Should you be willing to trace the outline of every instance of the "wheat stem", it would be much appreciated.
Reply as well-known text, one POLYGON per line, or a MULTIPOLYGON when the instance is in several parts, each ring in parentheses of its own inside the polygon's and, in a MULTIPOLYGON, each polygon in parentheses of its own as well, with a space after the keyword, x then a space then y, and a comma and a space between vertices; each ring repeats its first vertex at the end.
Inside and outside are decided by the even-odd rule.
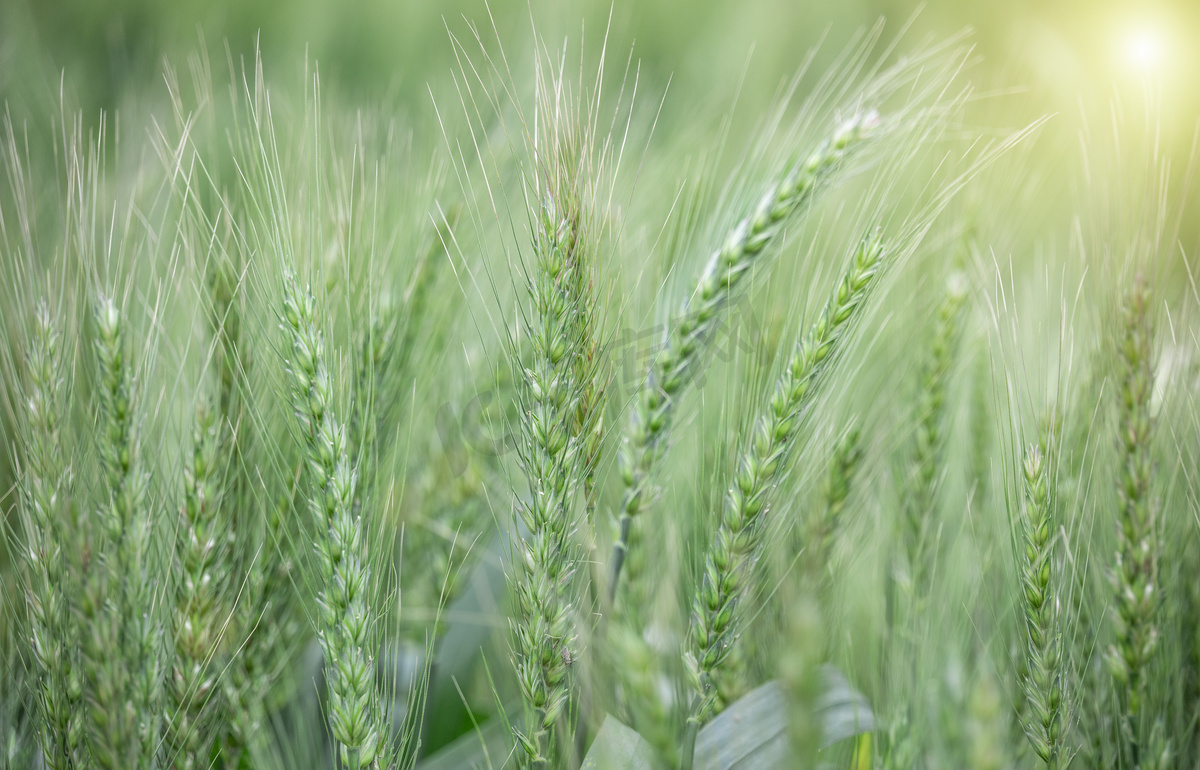
POLYGON ((788 731, 794 767, 814 767, 821 747, 821 716, 818 710, 821 688, 820 667, 824 659, 824 638, 820 604, 812 590, 816 586, 804 585, 788 609, 785 618, 786 648, 779 662, 779 679, 787 698, 789 708, 788 731))

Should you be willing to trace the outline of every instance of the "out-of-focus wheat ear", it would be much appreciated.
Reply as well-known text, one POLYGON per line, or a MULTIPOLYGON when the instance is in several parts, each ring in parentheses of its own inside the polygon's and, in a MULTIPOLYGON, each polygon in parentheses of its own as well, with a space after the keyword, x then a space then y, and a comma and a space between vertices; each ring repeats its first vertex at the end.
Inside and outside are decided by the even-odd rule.
MULTIPOLYGON (((692 732, 711 717, 717 700, 713 674, 723 667, 736 642, 743 619, 740 605, 752 565, 760 554, 770 496, 780 476, 785 473, 808 408, 817 393, 823 375, 838 356, 843 339, 882 266, 884 245, 874 236, 860 242, 849 267, 828 302, 788 359, 765 411, 759 417, 721 509, 713 539, 706 550, 703 573, 692 603, 692 615, 685 660, 695 694, 689 719, 692 732)), ((691 762, 685 747, 684 762, 691 762)))
POLYGON ((1150 407, 1154 376, 1153 350, 1154 332, 1147 287, 1139 277, 1124 300, 1117 350, 1118 451, 1117 498, 1117 549, 1110 575, 1114 596, 1110 611, 1115 640, 1105 656, 1119 692, 1135 758, 1138 750, 1138 721, 1146 691, 1146 672, 1160 639, 1156 616, 1159 604, 1158 561, 1161 549, 1157 499, 1152 488, 1154 470, 1150 444, 1154 425, 1150 407))
POLYGON ((21 479, 21 518, 25 534, 24 554, 28 570, 26 597, 28 627, 36 667, 37 697, 41 724, 40 741, 46 770, 64 770, 82 765, 85 721, 82 676, 77 658, 78 637, 75 624, 71 622, 71 590, 79 578, 68 570, 70 544, 63 507, 67 503, 69 475, 64 463, 64 447, 59 434, 63 424, 62 399, 62 362, 58 330, 45 302, 36 310, 34 332, 26 358, 29 386, 25 403, 25 465, 21 479))
MULTIPOLYGON (((1026 673, 1022 684, 1027 707, 1022 712, 1023 726, 1032 748, 1050 770, 1063 766, 1063 683, 1065 672, 1058 621, 1053 538, 1056 528, 1055 502, 1050 490, 1050 462, 1039 445, 1033 444, 1026 449, 1022 467, 1024 504, 1020 517, 1022 535, 1018 549, 1023 622, 1025 633, 1026 673)), ((1048 442, 1046 449, 1052 450, 1053 442, 1048 442)))
POLYGON ((209 278, 211 295, 210 306, 211 324, 216 345, 214 357, 217 365, 219 393, 216 406, 231 431, 230 441, 236 446, 237 433, 245 426, 241 418, 243 394, 239 392, 248 368, 248 351, 243 344, 242 317, 238 280, 232 261, 227 255, 216 258, 209 278))
POLYGON ((409 382, 410 368, 421 338, 440 335, 445 331, 429 328, 430 295, 437 283, 446 254, 446 245, 452 241, 454 229, 461 215, 461 203, 451 206, 444 219, 433 228, 427 243, 419 252, 407 284, 399 300, 385 294, 378 297, 373 315, 358 344, 354 386, 354 407, 347 427, 353 462, 358 471, 355 502, 356 511, 361 507, 364 497, 371 494, 387 437, 387 426, 394 425, 401 417, 397 407, 406 401, 400 390, 409 382))
POLYGON ((815 767, 822 742, 822 727, 818 704, 821 693, 820 667, 824 660, 824 631, 818 599, 813 593, 811 584, 806 580, 798 595, 785 610, 784 646, 779 663, 779 678, 788 702, 788 732, 794 767, 815 767))
POLYGON ((223 459, 229 444, 226 429, 217 410, 202 402, 194 418, 192 447, 184 469, 184 493, 174 554, 175 588, 172 630, 175 653, 167 689, 170 710, 167 728, 167 756, 175 770, 199 770, 208 766, 214 738, 213 716, 219 703, 217 681, 221 668, 219 651, 224 622, 228 614, 222 593, 233 582, 228 525, 222 516, 223 459))
POLYGON ((620 466, 624 492, 618 516, 618 533, 611 560, 609 594, 615 599, 630 540, 630 529, 651 498, 651 471, 669 436, 676 406, 700 368, 714 329, 720 324, 722 310, 792 216, 808 208, 825 182, 850 154, 874 133, 880 117, 872 110, 856 116, 840 125, 807 159, 789 168, 782 179, 765 192, 755 207, 727 235, 722 246, 713 253, 680 316, 669 324, 662 349, 654 356, 637 393, 620 452, 620 466))
POLYGON ((912 591, 919 596, 924 590, 926 569, 933 556, 929 539, 934 523, 937 495, 938 475, 943 466, 946 412, 945 405, 947 382, 954 364, 956 348, 961 328, 961 311, 967 295, 967 285, 963 275, 956 273, 949 278, 944 296, 938 308, 933 335, 918 377, 915 436, 913 444, 909 488, 905 503, 905 525, 904 536, 912 591))
POLYGON ((317 635, 323 652, 329 692, 328 714, 339 761, 352 770, 378 767, 388 741, 387 724, 375 686, 374 621, 369 599, 372 589, 368 538, 361 518, 353 515, 355 472, 350 463, 345 428, 335 420, 332 407, 334 388, 325 358, 324 339, 317 323, 313 297, 289 271, 284 278, 283 322, 290 344, 288 367, 292 385, 294 412, 302 432, 308 457, 309 509, 314 521, 316 561, 320 572, 307 576, 318 589, 317 635))
POLYGON ((148 477, 142 467, 135 427, 131 364, 126 351, 125 317, 112 299, 101 296, 95 303, 95 356, 98 406, 97 441, 105 484, 100 514, 103 532, 98 549, 100 569, 93 569, 84 613, 93 618, 89 642, 84 645, 92 712, 92 759, 104 768, 153 768, 160 743, 163 680, 161 645, 162 632, 149 566, 153 521, 146 502, 148 477))
POLYGON ((816 579, 823 574, 828 574, 828 566, 834 540, 841 525, 841 520, 862 456, 860 444, 861 434, 859 427, 854 425, 839 441, 830 460, 828 474, 822 486, 823 505, 810 521, 808 528, 808 537, 805 545, 807 569, 808 574, 816 579))

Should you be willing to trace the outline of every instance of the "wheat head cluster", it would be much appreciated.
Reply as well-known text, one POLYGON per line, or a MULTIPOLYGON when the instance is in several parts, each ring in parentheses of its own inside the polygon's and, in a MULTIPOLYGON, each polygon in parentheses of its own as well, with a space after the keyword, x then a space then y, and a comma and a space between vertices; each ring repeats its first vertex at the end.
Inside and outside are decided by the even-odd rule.
POLYGON ((322 90, 316 67, 276 78, 269 63, 198 53, 165 65, 159 91, 118 114, 82 114, 64 86, 55 111, 6 109, 0 139, 0 434, 1 438, 0 768, 148 770, 438 768, 1200 768, 1200 412, 1199 303, 1185 238, 1186 174, 1158 154, 1153 102, 1116 104, 1078 140, 1040 117, 1012 126, 972 84, 969 40, 882 45, 880 28, 866 31, 826 69, 800 68, 763 116, 722 105, 671 110, 671 92, 643 84, 634 58, 531 36, 527 50, 449 25, 458 69, 430 90, 429 116, 403 115, 322 90), (1057 187, 1042 158, 1083 154, 1057 187))

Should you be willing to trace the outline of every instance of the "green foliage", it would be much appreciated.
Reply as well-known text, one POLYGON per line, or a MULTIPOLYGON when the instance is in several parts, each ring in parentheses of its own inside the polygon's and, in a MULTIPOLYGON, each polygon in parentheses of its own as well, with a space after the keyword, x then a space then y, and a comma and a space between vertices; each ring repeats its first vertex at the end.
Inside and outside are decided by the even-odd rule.
POLYGON ((326 88, 311 68, 295 83, 202 51, 121 102, 120 120, 93 125, 64 95, 55 132, 18 128, 43 107, 12 104, 0 150, 0 419, 3 540, 0 581, 0 768, 402 769, 428 767, 761 767, 1184 768, 1200 751, 1200 555, 1196 333, 1200 320, 1169 163, 1138 148, 1159 146, 1113 115, 1115 160, 1103 159, 1092 134, 1074 192, 1046 188, 1033 140, 1073 157, 1052 127, 1003 132, 962 77, 972 55, 960 39, 913 50, 869 32, 829 69, 798 74, 751 133, 741 103, 722 121, 674 98, 602 52, 507 45, 450 22, 451 84, 431 83, 431 111, 403 113, 326 88))

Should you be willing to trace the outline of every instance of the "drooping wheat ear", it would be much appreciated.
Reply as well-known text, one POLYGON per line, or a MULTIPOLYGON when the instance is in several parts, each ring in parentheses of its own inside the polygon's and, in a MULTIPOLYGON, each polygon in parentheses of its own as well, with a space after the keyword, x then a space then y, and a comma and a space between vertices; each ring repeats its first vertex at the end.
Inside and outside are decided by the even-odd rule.
POLYGON ((862 454, 860 443, 860 429, 856 426, 849 430, 838 443, 829 464, 828 475, 822 486, 823 506, 810 522, 806 547, 808 571, 810 575, 815 576, 827 570, 830 555, 836 534, 841 525, 841 519, 862 454))
POLYGON ((667 441, 673 421, 674 408, 694 378, 723 309, 790 216, 809 207, 824 182, 842 163, 848 154, 872 134, 880 119, 872 110, 846 121, 803 162, 793 165, 781 180, 767 190, 753 210, 728 233, 722 246, 713 253, 679 318, 667 326, 663 346, 653 358, 638 392, 621 448, 620 464, 624 493, 618 517, 618 536, 612 553, 609 595, 615 598, 634 519, 644 510, 651 495, 650 472, 667 441))
POLYGON ((766 412, 759 417, 750 442, 740 460, 733 485, 729 489, 713 540, 708 548, 702 578, 693 601, 691 626, 685 659, 696 694, 690 721, 700 725, 712 715, 716 694, 712 675, 725 663, 735 642, 741 621, 739 606, 750 567, 759 555, 769 497, 779 476, 784 473, 800 426, 817 391, 822 376, 837 353, 844 334, 879 271, 884 251, 881 242, 873 237, 860 242, 849 268, 823 310, 795 349, 776 384, 766 412))
POLYGON ((161 631, 151 577, 152 520, 146 505, 147 475, 140 465, 139 448, 135 435, 132 396, 132 368, 125 351, 124 318, 113 300, 101 296, 96 305, 96 360, 98 372, 99 450, 107 497, 100 510, 104 547, 100 555, 101 569, 95 571, 88 615, 95 613, 87 665, 93 700, 93 734, 91 744, 93 759, 104 768, 153 768, 159 743, 162 687, 161 631))
MULTIPOLYGON (((1017 548, 1021 579, 1025 640, 1026 674, 1022 679, 1027 708, 1022 711, 1025 732, 1034 750, 1050 770, 1055 770, 1063 764, 1062 742, 1063 676, 1061 638, 1058 630, 1054 594, 1055 586, 1053 536, 1055 525, 1055 501, 1050 491, 1049 464, 1043 448, 1033 443, 1026 451, 1023 464, 1024 494, 1025 503, 1021 515, 1023 547, 1017 548)), ((1053 451, 1052 441, 1045 449, 1053 451)))
POLYGON ((345 428, 336 421, 332 411, 333 385, 325 359, 324 340, 316 322, 313 295, 301 289, 290 271, 285 275, 283 317, 291 344, 289 368, 293 389, 294 411, 304 437, 308 456, 309 508, 314 520, 320 574, 312 577, 319 588, 318 637, 323 650, 329 688, 329 713, 333 737, 339 743, 339 761, 352 770, 377 766, 387 738, 386 723, 375 687, 373 624, 369 595, 373 589, 368 549, 369 542, 362 519, 353 515, 355 472, 350 464, 345 428))
POLYGON ((1134 723, 1140 712, 1145 689, 1145 672, 1155 652, 1159 635, 1156 619, 1159 600, 1158 557, 1161 549, 1156 500, 1151 487, 1153 472, 1150 443, 1153 424, 1150 405, 1153 388, 1153 325, 1148 306, 1148 290, 1139 278, 1125 300, 1118 354, 1118 442, 1119 468, 1117 489, 1119 505, 1117 524, 1117 550, 1111 576, 1115 594, 1110 613, 1117 642, 1108 649, 1107 661, 1119 688, 1124 689, 1123 700, 1127 718, 1134 723))
POLYGON ((962 275, 956 273, 950 277, 944 297, 938 309, 935 328, 926 359, 921 368, 918 383, 916 421, 909 492, 905 507, 906 515, 905 543, 908 555, 911 584, 914 591, 922 591, 929 545, 927 541, 933 526, 939 471, 942 467, 944 443, 946 386, 954 361, 955 349, 959 334, 961 310, 966 297, 966 283, 962 275))
POLYGON ((25 532, 25 555, 29 571, 27 594, 29 630, 37 669, 37 699, 41 720, 40 741, 47 770, 63 770, 81 765, 84 722, 81 673, 76 658, 78 638, 75 624, 71 622, 71 589, 78 577, 68 571, 70 540, 66 530, 63 509, 68 479, 60 436, 62 417, 62 368, 58 332, 47 306, 43 302, 36 313, 34 333, 26 360, 30 384, 26 405, 27 414, 26 461, 21 488, 21 517, 25 532))
POLYGON ((192 452, 184 470, 184 497, 175 549, 175 602, 173 618, 174 660, 167 692, 172 711, 168 726, 168 758, 176 770, 197 770, 208 766, 213 740, 209 719, 216 707, 216 681, 221 668, 216 660, 227 610, 221 592, 231 584, 229 529, 221 514, 221 461, 228 445, 224 427, 217 413, 206 404, 201 404, 194 419, 192 452))
POLYGON ((574 500, 585 473, 585 446, 577 424, 582 387, 578 362, 585 347, 579 315, 588 312, 576 297, 576 274, 585 269, 580 263, 588 258, 581 240, 579 210, 575 206, 564 208, 548 195, 543 204, 535 246, 536 260, 529 279, 532 311, 528 314, 524 333, 530 349, 520 394, 523 416, 521 423, 521 461, 529 487, 529 498, 517 502, 517 511, 527 531, 519 540, 511 582, 516 604, 513 625, 515 661, 522 694, 534 713, 527 733, 517 735, 530 765, 541 766, 550 763, 553 753, 551 730, 568 705, 571 689, 570 676, 575 647, 571 582, 578 561, 573 542, 574 500))

